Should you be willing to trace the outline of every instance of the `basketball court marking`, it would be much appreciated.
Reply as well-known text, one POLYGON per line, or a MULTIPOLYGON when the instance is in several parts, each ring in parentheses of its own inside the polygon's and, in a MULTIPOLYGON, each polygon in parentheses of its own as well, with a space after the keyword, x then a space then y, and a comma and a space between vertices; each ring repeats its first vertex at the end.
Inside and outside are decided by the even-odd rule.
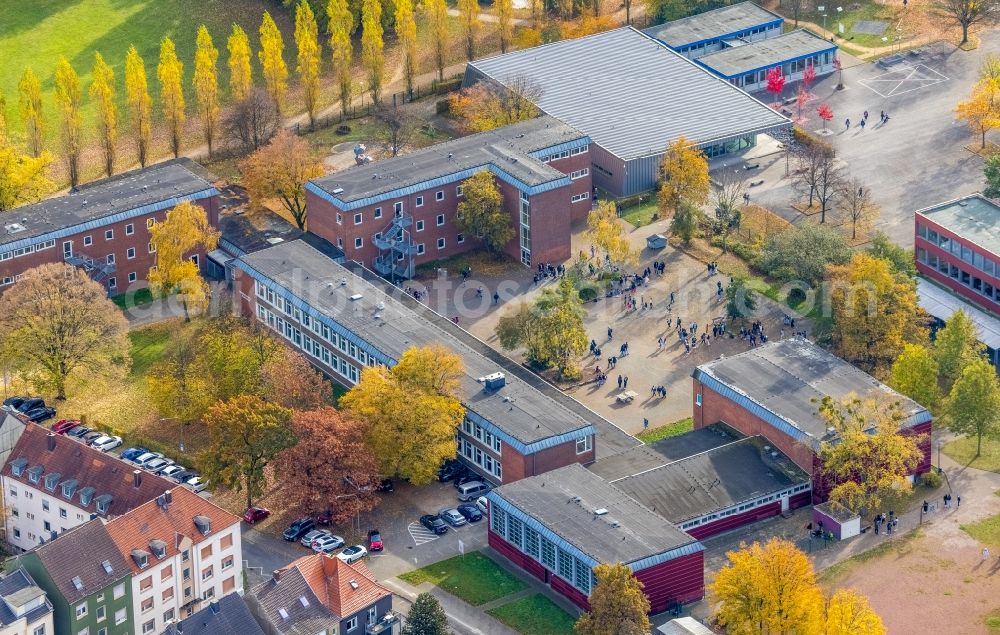
POLYGON ((895 69, 874 78, 858 80, 858 82, 882 97, 886 98, 907 93, 940 83, 948 81, 948 77, 922 64, 917 64, 912 66, 908 65, 895 69))

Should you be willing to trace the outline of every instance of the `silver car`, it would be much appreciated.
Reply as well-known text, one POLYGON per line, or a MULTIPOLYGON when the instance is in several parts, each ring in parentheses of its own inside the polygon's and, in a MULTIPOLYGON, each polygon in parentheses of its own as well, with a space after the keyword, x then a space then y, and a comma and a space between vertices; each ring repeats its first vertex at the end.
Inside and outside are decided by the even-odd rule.
POLYGON ((467 521, 463 515, 455 508, 446 508, 439 511, 439 516, 449 524, 454 527, 458 527, 467 524, 467 521))
POLYGON ((317 530, 312 530, 305 534, 300 541, 302 546, 311 548, 313 541, 323 536, 328 535, 332 533, 327 530, 315 529, 317 530))

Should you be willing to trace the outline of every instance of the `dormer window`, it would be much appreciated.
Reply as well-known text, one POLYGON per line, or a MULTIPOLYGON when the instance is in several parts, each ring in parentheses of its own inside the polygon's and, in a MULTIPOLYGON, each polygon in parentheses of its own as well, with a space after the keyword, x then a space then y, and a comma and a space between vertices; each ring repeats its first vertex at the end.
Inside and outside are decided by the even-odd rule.
POLYGON ((19 477, 23 475, 26 466, 28 462, 27 459, 19 458, 11 463, 11 469, 12 475, 19 477))
POLYGON ((95 488, 87 486, 81 489, 79 493, 80 504, 84 507, 88 507, 91 502, 96 491, 95 488))
POLYGON ((104 494, 96 498, 96 508, 98 513, 102 514, 106 514, 113 499, 112 495, 104 494))
POLYGON ((50 473, 45 476, 44 483, 44 487, 49 491, 55 491, 56 486, 61 475, 60 473, 50 473))
POLYGON ((149 553, 139 549, 135 549, 131 551, 131 556, 136 565, 141 569, 148 567, 149 563, 149 553))
POLYGON ((196 527, 201 534, 206 536, 210 533, 211 529, 211 523, 209 518, 202 515, 198 515, 194 517, 193 521, 196 527))
POLYGON ((28 478, 31 483, 38 483, 44 471, 44 467, 40 465, 36 465, 28 470, 28 478))
POLYGON ((166 555, 167 546, 165 542, 158 540, 151 540, 149 543, 150 550, 157 559, 162 560, 166 555))
POLYGON ((62 483, 61 488, 63 496, 67 498, 72 498, 75 492, 78 482, 76 479, 71 479, 62 483))

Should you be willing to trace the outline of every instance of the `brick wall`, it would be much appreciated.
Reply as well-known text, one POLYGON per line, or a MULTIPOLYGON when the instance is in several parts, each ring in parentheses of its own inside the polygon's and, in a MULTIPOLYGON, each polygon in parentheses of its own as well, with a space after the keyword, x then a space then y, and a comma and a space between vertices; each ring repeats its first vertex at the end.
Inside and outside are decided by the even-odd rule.
MULTIPOLYGON (((979 293, 960 281, 917 259, 915 261, 918 272, 922 275, 936 281, 960 295, 992 312, 1000 314, 1000 303, 979 293)), ((960 257, 946 251, 915 234, 915 246, 942 259, 999 290, 1000 288, 1000 277, 992 276, 977 268, 973 264, 962 261, 960 257)), ((961 245, 965 245, 975 252, 988 257, 996 263, 1000 263, 1000 255, 989 252, 921 215, 916 215, 917 222, 961 245)), ((916 232, 916 222, 914 226, 916 232)))
POLYGON ((695 553, 681 556, 636 572, 635 576, 644 586, 643 590, 650 602, 652 614, 659 613, 677 604, 685 604, 701 600, 704 596, 704 552, 700 551, 695 553))
POLYGON ((503 444, 501 462, 503 473, 503 482, 508 483, 528 477, 544 473, 574 463, 580 463, 586 465, 594 461, 595 457, 592 440, 592 449, 581 454, 576 454, 576 442, 573 440, 568 442, 527 455, 521 455, 507 445, 503 444))

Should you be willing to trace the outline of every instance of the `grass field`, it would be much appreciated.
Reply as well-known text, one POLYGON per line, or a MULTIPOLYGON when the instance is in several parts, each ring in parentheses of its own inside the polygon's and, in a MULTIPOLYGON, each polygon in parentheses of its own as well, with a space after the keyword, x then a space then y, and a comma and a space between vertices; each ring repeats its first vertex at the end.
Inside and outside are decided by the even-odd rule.
POLYGON ((492 560, 478 552, 471 552, 402 574, 398 577, 413 586, 426 582, 433 584, 474 606, 483 604, 522 590, 526 585, 503 569, 492 560))
POLYGON ((689 417, 676 422, 646 430, 636 435, 643 443, 650 444, 671 437, 680 435, 693 430, 693 419, 689 417))
POLYGON ((542 594, 536 594, 486 611, 498 620, 517 631, 525 635, 573 635, 575 621, 571 616, 542 594))
POLYGON ((979 457, 975 457, 977 443, 975 437, 960 437, 946 444, 943 449, 944 453, 961 465, 994 472, 1000 472, 1000 441, 984 438, 982 444, 982 451, 979 457))
MULTIPOLYGON (((154 101, 154 111, 158 111, 158 87, 156 76, 160 41, 167 35, 174 40, 184 67, 184 84, 190 106, 194 104, 191 80, 196 31, 202 22, 208 27, 219 53, 219 81, 224 90, 228 83, 226 41, 235 21, 248 33, 253 51, 258 49, 258 30, 264 10, 269 9, 284 34, 286 61, 293 67, 292 27, 287 13, 277 3, 259 0, 33 0, 29 3, 13 0, 0 0, 0 58, 5 62, 0 68, 0 94, 7 96, 14 132, 22 132, 20 118, 16 116, 17 85, 25 68, 30 65, 42 81, 44 106, 49 140, 54 142, 56 127, 53 84, 54 68, 60 56, 65 56, 80 75, 84 94, 84 126, 93 128, 93 111, 86 96, 95 52, 100 52, 115 71, 120 102, 124 105, 124 58, 130 45, 134 44, 145 61, 150 93, 154 101)), ((259 81, 259 66, 254 58, 255 74, 259 81)))
MULTIPOLYGON (((976 540, 983 544, 994 548, 994 550, 1000 549, 1000 514, 998 514, 967 525, 961 525, 960 528, 976 540)), ((1000 497, 1000 489, 994 493, 1000 497)))

